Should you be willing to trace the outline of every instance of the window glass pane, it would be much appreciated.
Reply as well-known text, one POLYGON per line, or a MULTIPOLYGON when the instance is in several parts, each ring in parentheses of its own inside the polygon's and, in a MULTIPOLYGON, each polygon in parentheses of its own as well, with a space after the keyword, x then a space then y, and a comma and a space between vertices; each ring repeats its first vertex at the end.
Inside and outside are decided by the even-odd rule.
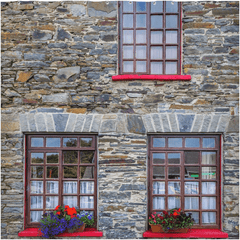
POLYGON ((146 14, 137 14, 136 17, 136 27, 138 28, 142 28, 140 27, 146 28, 146 14))
POLYGON ((133 46, 123 46, 123 58, 126 59, 133 59, 133 46))
POLYGON ((151 59, 162 59, 162 47, 151 47, 151 59))
POLYGON ((139 59, 146 59, 146 46, 136 46, 136 58, 139 59))
POLYGON ((31 147, 43 147, 43 138, 31 138, 31 147))
POLYGON ((215 146, 215 138, 203 138, 203 147, 206 148, 214 148, 215 146))
POLYGON ((155 182, 157 181, 153 182, 153 194, 165 194, 165 182, 155 182))
POLYGON ((198 138, 185 138, 185 147, 190 147, 195 148, 193 147, 197 148, 195 147, 200 147, 200 139, 198 138))
POLYGON ((199 179, 199 167, 193 167, 189 166, 191 167, 185 167, 185 179, 199 179))
POLYGON ((46 138, 46 147, 60 147, 60 138, 46 138))
POLYGON ((180 204, 181 206, 180 202, 181 198, 179 197, 168 197, 168 209, 176 208, 180 208, 180 204))
POLYGON ((123 72, 133 72, 133 61, 124 61, 123 64, 123 72))
POLYGON ((202 164, 210 164, 215 165, 216 163, 216 152, 202 152, 202 164))
POLYGON ((163 19, 161 15, 155 15, 151 16, 151 29, 158 29, 163 27, 162 21, 163 19))
POLYGON ((168 167, 168 179, 180 179, 180 167, 168 167))
POLYGON ((187 215, 191 214, 193 219, 194 219, 194 224, 199 224, 199 212, 186 212, 187 215))
POLYGON ((165 153, 153 153, 153 164, 164 164, 165 162, 165 153))
POLYGON ((46 153, 47 159, 47 163, 56 163, 56 165, 59 161, 59 153, 46 153))
POLYGON ((165 147, 165 138, 153 138, 153 147, 165 147))
POLYGON ((123 11, 126 12, 133 12, 133 2, 131 1, 123 1, 123 11))
POLYGON ((142 72, 146 72, 146 61, 136 61, 136 72, 140 72, 138 73, 142 72))
POLYGON ((151 31, 151 44, 162 44, 163 35, 162 31, 151 31))
POLYGON ((146 30, 136 30, 136 43, 146 43, 146 30))
POLYGON ((84 163, 90 164, 94 163, 94 151, 81 151, 80 156, 80 160, 81 164, 86 164, 84 163))
POLYGON ((64 166, 64 176, 62 177, 67 178, 77 178, 77 171, 78 167, 76 166, 64 166))
POLYGON ((84 178, 89 179, 93 179, 94 177, 94 167, 82 167, 84 166, 80 167, 80 176, 81 180, 82 178, 86 179, 84 178))
POLYGON ((166 12, 174 12, 174 13, 178 12, 178 2, 166 1, 166 12))
POLYGON ((168 163, 171 164, 180 164, 180 153, 168 153, 168 163))
POLYGON ((158 167, 154 166, 153 171, 153 179, 164 179, 165 177, 165 167, 158 167))
POLYGON ((124 14, 123 17, 123 28, 133 28, 133 14, 124 14))
POLYGON ((216 179, 216 167, 202 167, 202 179, 216 179))
POLYGON ((168 147, 173 147, 177 148, 182 147, 182 138, 168 138, 168 147))
POLYGON ((205 224, 212 224, 216 223, 216 212, 202 212, 202 223, 205 224))
POLYGON ((166 15, 166 28, 177 28, 177 27, 178 23, 177 25, 178 17, 177 15, 166 15))
POLYGON ((133 43, 133 30, 123 30, 123 43, 133 43))
POLYGON ((162 62, 151 62, 151 74, 162 74, 163 72, 163 67, 162 62))
POLYGON ((77 138, 63 138, 63 146, 66 147, 77 147, 77 138))
POLYGON ((185 188, 184 186, 185 192, 185 194, 199 194, 199 182, 185 182, 185 188))
POLYGON ((202 194, 216 194, 216 182, 202 182, 202 194))
POLYGON ((177 43, 177 31, 166 31, 166 43, 177 43))
POLYGON ((168 182, 168 194, 180 194, 180 182, 168 182))
POLYGON ((199 164, 199 152, 188 151, 190 152, 185 151, 184 153, 185 157, 185 164, 199 164))
POLYGON ((195 210, 199 209, 199 197, 185 197, 185 210, 188 209, 195 210))
POLYGON ((136 11, 139 12, 145 12, 146 10, 146 2, 136 2, 136 11))
POLYGON ((43 167, 39 166, 31 166, 31 178, 43 178, 43 167))
POLYGON ((46 196, 46 209, 52 209, 56 208, 57 205, 58 207, 58 196, 46 196))
POLYGON ((165 209, 165 197, 153 197, 153 209, 165 209))
POLYGON ((47 181, 47 187, 46 192, 49 194, 58 194, 58 189, 59 189, 58 185, 58 181, 47 181))
POLYGON ((77 196, 63 196, 63 204, 64 206, 67 205, 71 208, 74 207, 78 206, 77 205, 77 196))
POLYGON ((155 2, 151 2, 151 13, 162 12, 163 12, 163 2, 161 1, 153 1, 155 2))
POLYGON ((80 211, 81 216, 82 214, 86 215, 84 214, 89 214, 93 216, 94 218, 94 212, 93 211, 89 211, 83 210, 84 211, 80 211))
POLYGON ((94 197, 92 196, 80 196, 80 208, 84 209, 85 208, 94 208, 94 197))
POLYGON ((202 197, 202 209, 216 209, 216 197, 202 197))
POLYGON ((43 181, 31 181, 30 193, 35 194, 42 194, 43 192, 43 181))
POLYGON ((63 159, 64 164, 77 164, 78 162, 78 151, 63 151, 63 153, 64 161, 63 159))
POLYGON ((80 142, 80 146, 83 147, 92 147, 92 138, 81 138, 80 142))
POLYGON ((58 178, 58 167, 56 167, 48 166, 47 169, 47 178, 58 178))
POLYGON ((35 163, 40 164, 44 162, 44 154, 42 153, 31 153, 31 163, 35 163))
POLYGON ((83 194, 94 194, 94 182, 92 181, 81 181, 80 184, 80 193, 83 194))
POLYGON ((33 209, 42 209, 43 207, 43 196, 31 196, 31 203, 30 208, 33 209))
POLYGON ((66 194, 77 194, 77 182, 75 181, 64 181, 63 184, 63 193, 66 194))
POLYGON ((166 62, 166 74, 177 74, 177 62, 166 62))
POLYGON ((167 46, 166 49, 166 59, 177 59, 177 46, 167 46))
POLYGON ((30 211, 30 221, 33 222, 39 222, 40 221, 43 214, 43 211, 30 211))

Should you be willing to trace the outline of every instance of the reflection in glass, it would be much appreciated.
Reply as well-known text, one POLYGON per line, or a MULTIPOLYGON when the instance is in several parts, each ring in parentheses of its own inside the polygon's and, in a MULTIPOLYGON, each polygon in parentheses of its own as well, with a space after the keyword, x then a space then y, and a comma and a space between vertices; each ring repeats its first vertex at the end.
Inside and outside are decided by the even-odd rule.
POLYGON ((92 138, 81 138, 80 142, 80 146, 83 147, 91 147, 92 145, 92 138))
POLYGON ((43 147, 43 138, 31 138, 31 147, 43 147))
POLYGON ((168 194, 180 194, 180 182, 168 182, 168 194))
POLYGON ((205 224, 215 224, 216 222, 216 212, 202 212, 202 223, 205 224))
POLYGON ((166 46, 166 59, 177 59, 177 46, 166 46))
POLYGON ((163 20, 161 15, 152 15, 151 18, 151 29, 158 29, 163 27, 162 20, 163 20))
POLYGON ((75 181, 64 181, 63 184, 63 193, 66 194, 77 194, 77 182, 75 181))
POLYGON ((177 43, 177 31, 166 31, 166 43, 177 43))
POLYGON ((82 167, 84 166, 80 167, 80 178, 83 179, 83 178, 86 179, 84 178, 89 179, 93 179, 94 177, 94 167, 82 167))
POLYGON ((209 164, 216 165, 216 152, 202 152, 202 164, 209 164))
POLYGON ((162 43, 163 35, 162 31, 151 31, 151 44, 160 44, 162 43))
POLYGON ((77 196, 63 196, 63 204, 64 206, 67 205, 71 208, 73 207, 77 207, 77 196))
POLYGON ((43 207, 43 196, 31 196, 31 209, 42 209, 43 207))
POLYGON ((199 164, 199 152, 195 151, 186 151, 185 154, 185 164, 199 164))
POLYGON ((81 151, 80 156, 81 165, 82 164, 86 164, 84 163, 90 164, 94 163, 94 151, 81 151))
POLYGON ((47 178, 58 178, 58 167, 47 166, 47 178))
POLYGON ((216 197, 202 197, 202 209, 216 209, 216 197))
POLYGON ((43 167, 39 166, 31 166, 31 178, 43 178, 43 167))
POLYGON ((198 224, 199 222, 199 212, 186 212, 187 215, 191 214, 193 219, 194 219, 194 224, 198 224))
POLYGON ((33 194, 39 194, 43 193, 43 181, 31 181, 31 185, 30 192, 33 194))
POLYGON ((165 197, 153 197, 153 209, 165 209, 165 197))
POLYGON ((131 1, 123 1, 123 11, 126 12, 133 12, 133 2, 131 1))
POLYGON ((202 179, 216 179, 216 167, 202 167, 202 179))
POLYGON ((188 209, 195 210, 199 209, 199 197, 185 197, 185 209, 188 209))
POLYGON ((77 147, 77 138, 63 138, 63 147, 77 147))
POLYGON ((167 62, 165 63, 166 65, 166 74, 177 74, 177 62, 167 62))
POLYGON ((165 162, 165 153, 153 153, 153 164, 164 164, 165 162))
POLYGON ((47 159, 47 163, 58 163, 59 161, 59 153, 46 153, 47 159))
POLYGON ((171 164, 180 164, 180 153, 168 153, 168 163, 171 164))
POLYGON ((168 209, 176 208, 180 208, 180 202, 181 198, 179 197, 168 197, 168 209))
POLYGON ((133 46, 123 46, 123 58, 126 59, 132 59, 133 57, 133 46))
POLYGON ((123 64, 123 71, 126 72, 133 72, 133 61, 124 61, 123 64))
POLYGON ((166 12, 174 12, 174 13, 178 12, 178 2, 166 1, 166 12))
POLYGON ((146 46, 136 46, 136 58, 139 59, 146 59, 146 46))
POLYGON ((78 167, 76 166, 64 166, 64 178, 77 178, 77 171, 78 167))
POLYGON ((123 43, 133 43, 133 30, 123 30, 123 43))
POLYGON ((46 138, 46 147, 60 147, 60 138, 46 138))
POLYGON ((214 148, 215 146, 215 138, 203 138, 203 148, 214 148))
POLYGON ((77 164, 78 162, 78 151, 63 151, 64 160, 64 164, 77 164))
POLYGON ((200 139, 198 138, 185 138, 185 147, 189 147, 194 148, 200 147, 200 139))
POLYGON ((176 15, 166 15, 166 28, 177 28, 178 16, 176 15))
POLYGON ((123 28, 133 28, 133 14, 124 14, 123 17, 123 28))
POLYGON ((41 218, 43 214, 43 211, 30 211, 30 221, 33 222, 40 222, 41 218))
POLYGON ((58 194, 58 181, 47 181, 47 187, 46 192, 49 194, 58 194))
POLYGON ((162 62, 151 62, 151 74, 162 74, 163 73, 163 69, 162 62))
POLYGON ((199 194, 199 182, 185 182, 185 194, 199 194))
POLYGON ((168 179, 180 179, 180 167, 168 167, 168 179))
POLYGON ((153 184, 153 194, 165 194, 165 182, 158 182, 154 181, 153 184))
POLYGON ((165 147, 165 138, 153 138, 153 147, 165 147))
POLYGON ((151 13, 158 13, 163 11, 163 2, 161 1, 154 1, 156 2, 151 2, 151 13))
POLYGON ((185 179, 199 179, 199 167, 190 167, 192 166, 186 167, 185 165, 185 179))
POLYGON ((58 207, 58 196, 46 196, 46 209, 54 209, 57 205, 58 207))
POLYGON ((80 184, 80 193, 85 194, 94 194, 94 182, 92 181, 81 181, 80 184))
POLYGON ((136 71, 139 72, 146 72, 146 61, 136 61, 136 71))
POLYGON ((40 164, 44 162, 44 154, 42 153, 31 153, 31 163, 36 163, 40 164))
POLYGON ((216 182, 202 182, 202 194, 216 194, 216 182))
POLYGON ((177 147, 182 147, 182 138, 168 138, 168 147, 174 147, 179 148, 177 147))
POLYGON ((164 179, 165 177, 165 167, 160 167, 154 166, 153 171, 153 179, 164 179))
POLYGON ((136 43, 146 43, 146 30, 136 30, 136 43))
POLYGON ((151 47, 151 59, 162 59, 162 53, 163 55, 162 48, 162 47, 151 47))
POLYGON ((145 12, 146 10, 146 2, 136 2, 136 11, 139 12, 145 12))
POLYGON ((94 197, 92 196, 80 196, 80 208, 84 209, 85 208, 90 209, 94 208, 94 197))
POLYGON ((85 213, 92 215, 94 218, 94 212, 93 211, 89 211, 83 210, 84 211, 80 211, 81 216, 83 214, 87 214, 85 213))
POLYGON ((137 14, 136 17, 136 27, 139 28, 143 27, 146 28, 146 14, 137 14))

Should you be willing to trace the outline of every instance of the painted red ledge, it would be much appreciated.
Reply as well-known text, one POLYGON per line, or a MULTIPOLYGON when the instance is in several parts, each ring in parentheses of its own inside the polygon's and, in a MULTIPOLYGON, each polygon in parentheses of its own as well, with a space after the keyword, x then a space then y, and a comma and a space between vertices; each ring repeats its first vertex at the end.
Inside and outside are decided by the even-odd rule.
MULTIPOLYGON (((83 232, 67 233, 62 233, 56 236, 60 237, 102 237, 103 235, 103 233, 94 228, 86 228, 83 232)), ((38 237, 42 235, 38 228, 28 228, 23 231, 19 232, 18 235, 20 237, 38 237)))
POLYGON ((219 238, 223 239, 224 238, 228 238, 228 234, 218 229, 192 229, 187 233, 154 233, 150 230, 147 231, 143 233, 143 237, 146 238, 219 238))
POLYGON ((115 75, 117 76, 112 76, 112 80, 114 81, 118 81, 135 80, 150 80, 167 81, 190 81, 191 79, 191 75, 115 75))

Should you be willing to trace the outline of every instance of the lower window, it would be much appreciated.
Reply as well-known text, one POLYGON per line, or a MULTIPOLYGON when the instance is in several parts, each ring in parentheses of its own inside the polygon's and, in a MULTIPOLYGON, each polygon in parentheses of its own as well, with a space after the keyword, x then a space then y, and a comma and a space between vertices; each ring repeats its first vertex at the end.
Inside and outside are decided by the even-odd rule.
POLYGON ((27 203, 26 212, 26 227, 33 227, 39 225, 39 221, 44 213, 51 211, 58 205, 66 205, 80 209, 80 211, 86 211, 96 216, 97 210, 97 163, 96 140, 96 136, 72 135, 66 135, 62 136, 56 135, 28 135, 27 138, 26 184, 27 182, 26 193, 26 199, 27 203))
POLYGON ((181 208, 186 214, 191 213, 195 221, 194 227, 199 228, 219 228, 220 222, 220 165, 219 148, 220 137, 215 135, 180 135, 155 135, 149 137, 150 148, 149 149, 149 214, 156 212, 169 211, 174 208, 181 208))

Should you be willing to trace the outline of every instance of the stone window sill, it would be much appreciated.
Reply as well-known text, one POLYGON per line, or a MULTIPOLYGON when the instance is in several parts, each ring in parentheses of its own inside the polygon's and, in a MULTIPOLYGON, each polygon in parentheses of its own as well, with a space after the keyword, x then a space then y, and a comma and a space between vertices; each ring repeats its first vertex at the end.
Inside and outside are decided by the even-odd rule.
POLYGON ((218 229, 192 229, 187 233, 154 233, 150 230, 147 231, 143 233, 143 237, 146 238, 219 238, 223 239, 224 238, 228 238, 228 234, 218 229))
MULTIPOLYGON (((59 237, 102 237, 103 235, 103 233, 94 228, 86 228, 83 232, 67 233, 62 233, 56 236, 59 237)), ((18 235, 20 237, 40 237, 42 235, 38 228, 28 228, 23 231, 19 232, 18 235)))
POLYGON ((117 76, 112 76, 112 80, 115 81, 123 81, 140 80, 144 80, 151 81, 155 80, 160 81, 190 81, 191 79, 191 75, 115 75, 117 76))

